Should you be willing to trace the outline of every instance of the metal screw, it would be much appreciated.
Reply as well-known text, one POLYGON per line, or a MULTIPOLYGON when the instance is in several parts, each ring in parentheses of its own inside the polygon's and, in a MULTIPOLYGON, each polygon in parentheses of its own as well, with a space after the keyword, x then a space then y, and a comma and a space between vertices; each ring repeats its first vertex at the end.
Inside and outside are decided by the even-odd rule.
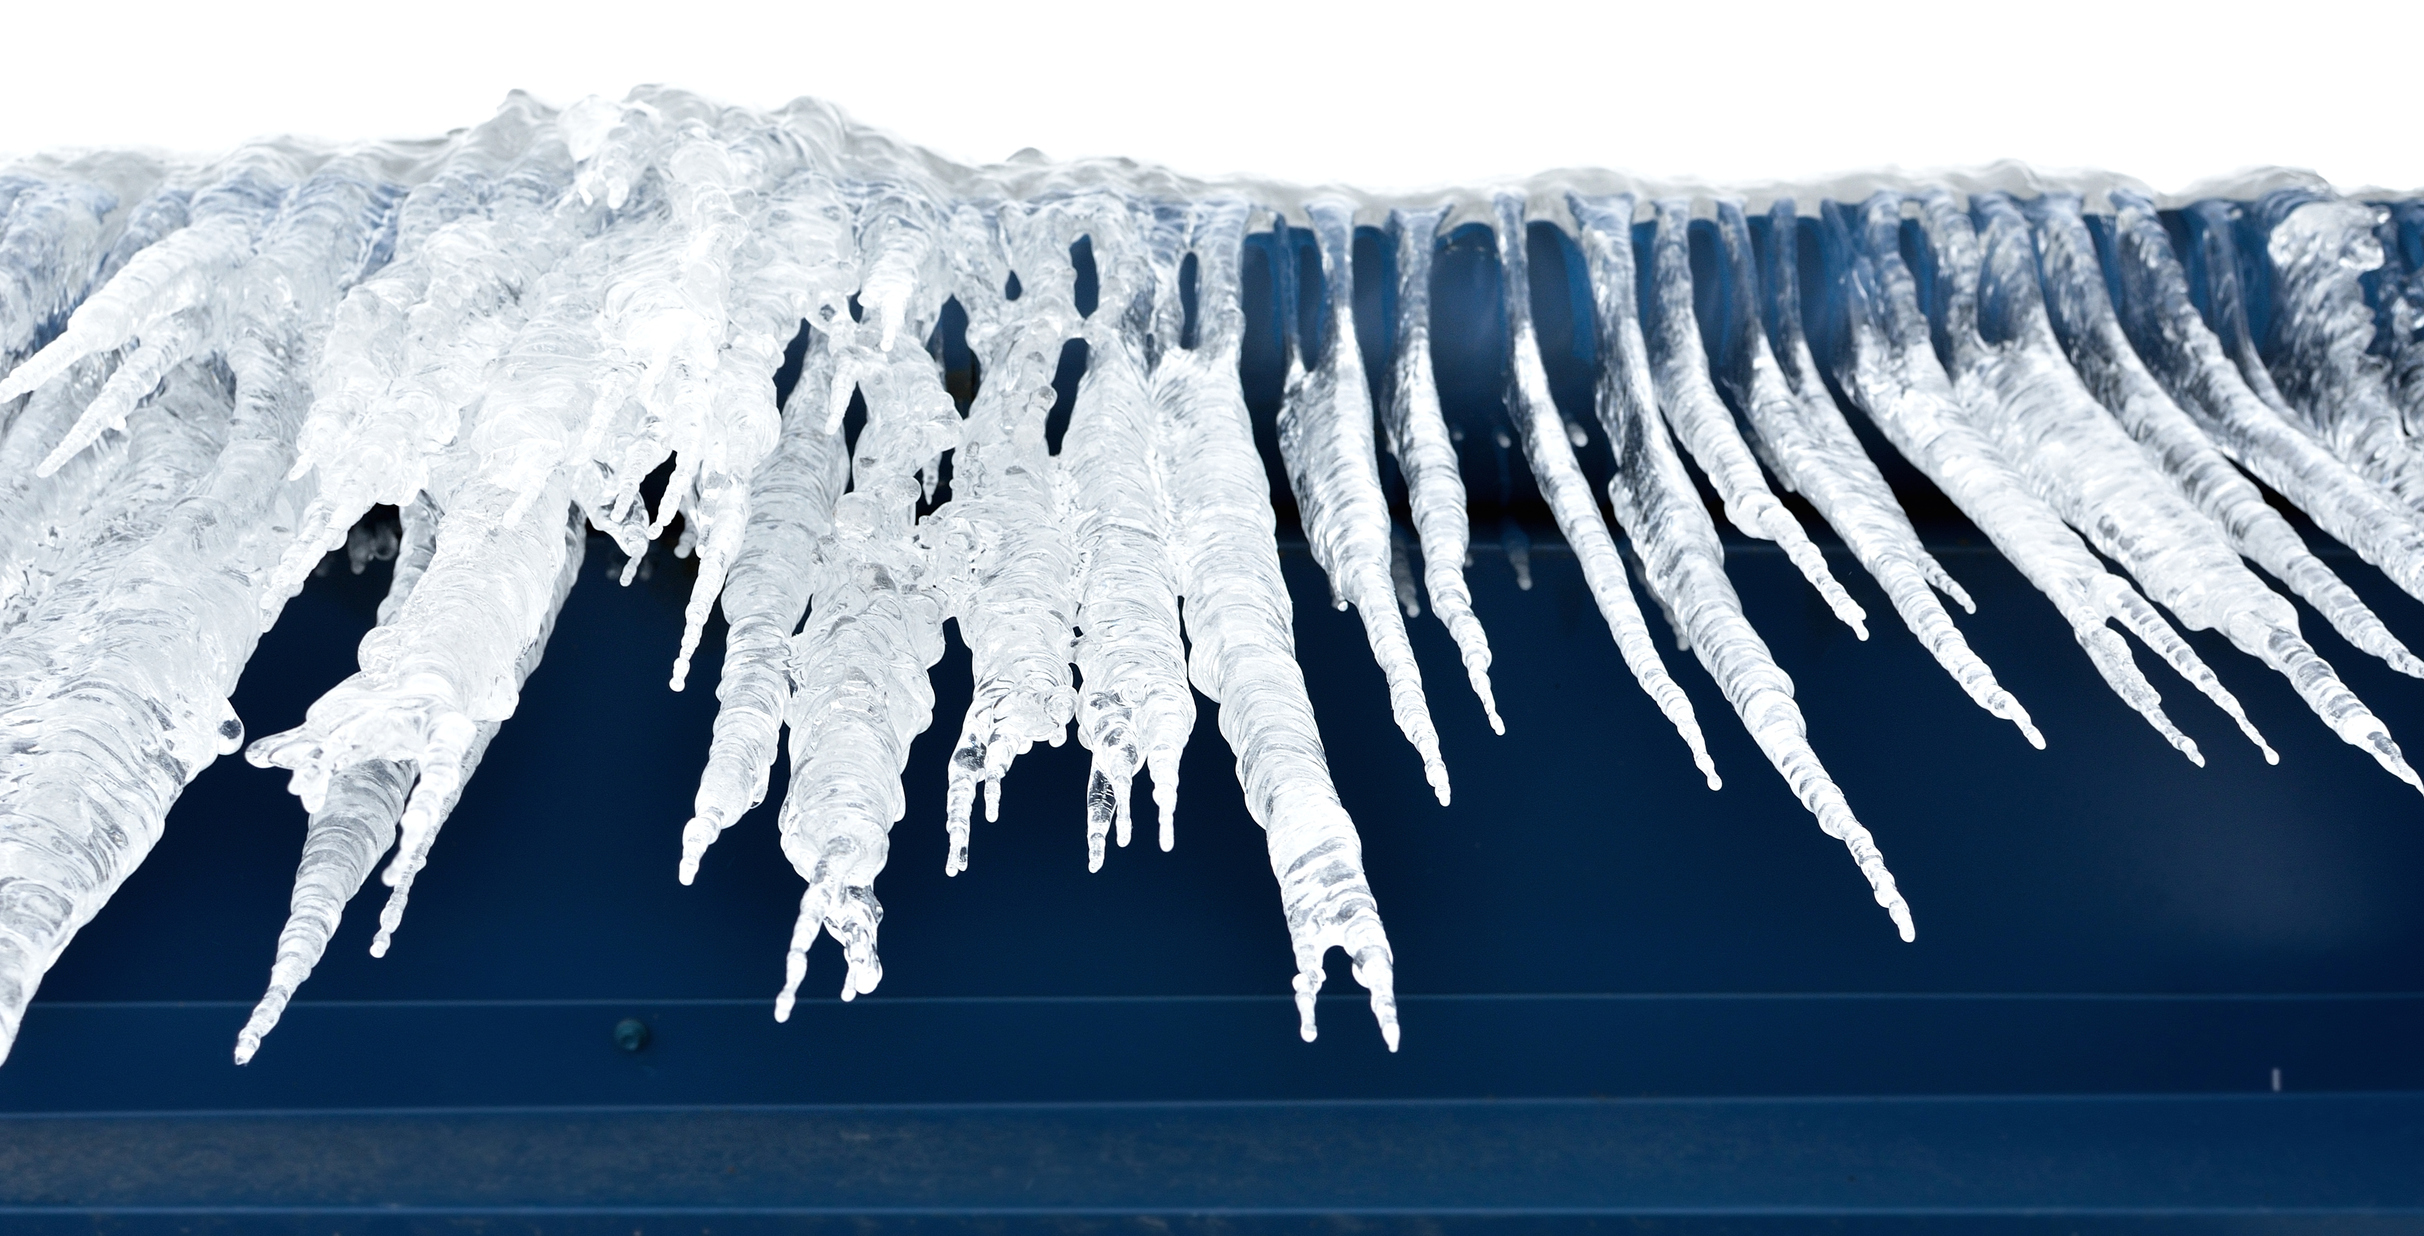
POLYGON ((651 1038, 649 1027, 643 1022, 635 1018, 627 1018, 618 1022, 613 1029, 613 1038, 617 1047, 628 1053, 637 1053, 648 1046, 651 1038))

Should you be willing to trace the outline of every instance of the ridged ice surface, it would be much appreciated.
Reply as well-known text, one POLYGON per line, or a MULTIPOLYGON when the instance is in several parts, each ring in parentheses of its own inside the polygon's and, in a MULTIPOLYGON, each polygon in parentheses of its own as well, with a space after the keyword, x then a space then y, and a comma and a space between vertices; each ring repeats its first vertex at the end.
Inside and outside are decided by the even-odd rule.
MULTIPOLYGON (((1906 940, 1912 918, 1877 846, 1818 757, 1789 679, 1743 610, 1689 453, 1728 523, 1780 548, 1839 618, 1866 636, 1855 561, 1964 694, 2041 743, 2035 723, 1957 629, 1939 594, 1969 609, 1854 432, 1862 415, 2052 601, 2115 693, 2194 760, 2113 623, 2138 636, 2260 743, 2238 702, 2104 552, 2188 627, 2215 630, 2284 675, 2335 732, 2413 782, 2389 735, 2299 634, 2295 611, 2241 561, 2271 572, 2357 646, 2412 674, 2424 667, 2268 500, 2258 480, 2424 599, 2424 204, 2351 202, 2316 184, 2160 205, 2113 178, 1855 176, 1811 190, 1697 198, 1596 171, 1400 198, 1183 176, 1122 160, 958 166, 806 100, 758 113, 655 87, 557 110, 516 94, 490 120, 433 142, 339 148, 266 140, 205 161, 108 152, 28 159, 0 173, 0 1055, 49 967, 155 844, 185 783, 246 739, 228 698, 262 634, 316 571, 392 559, 390 590, 348 676, 248 758, 284 770, 309 819, 266 991, 235 1043, 239 1063, 258 1053, 384 857, 383 954, 465 784, 507 724, 600 535, 630 581, 664 547, 696 568, 681 633, 663 651, 677 691, 719 641, 718 708, 677 852, 682 883, 789 765, 774 831, 804 890, 773 1010, 787 1017, 818 940, 839 944, 845 1000, 878 988, 879 896, 912 744, 935 722, 932 672, 956 630, 974 679, 946 767, 947 870, 963 870, 1022 753, 1076 736, 1093 769, 1065 836, 1093 868, 1129 836, 1140 774, 1171 848, 1181 758, 1207 699, 1272 863, 1306 1039, 1331 948, 1345 951, 1389 1048, 1399 1044, 1393 953, 1299 665, 1274 492, 1292 495, 1310 555, 1361 623, 1392 712, 1443 805, 1449 781, 1421 670, 1456 660, 1494 731, 1493 650, 1464 575, 1477 521, 1530 589, 1529 474, 1644 700, 1604 683, 1603 708, 1657 710, 1714 790, 1719 784, 1694 707, 1656 642, 1637 582, 1802 804, 1843 844, 1906 940), (1499 292, 1478 337, 1433 294, 1446 249, 1494 263, 1499 292), (1496 351, 1507 413, 1465 405, 1442 360, 1496 351), (1283 368, 1269 472, 1242 373, 1267 355, 1283 368), (1560 314, 1529 259, 1552 230, 1586 282, 1560 314), (1542 355, 1569 313, 1571 356, 1542 355)), ((1523 912, 1496 903, 1425 909, 1472 916, 1523 912)))
MULTIPOLYGON (((2046 312, 2030 232, 2015 203, 1996 193, 1973 198, 1976 224, 1944 194, 1930 194, 1925 203, 1925 224, 1938 266, 1941 328, 1951 342, 1956 390, 1975 420, 2016 460, 2041 496, 2190 628, 2216 630, 2287 678, 2305 701, 2342 740, 2368 751, 2388 772, 2424 790, 2382 724, 2301 637, 2295 609, 2243 566, 2226 533, 2139 449, 2065 362, 2046 312)), ((2242 726, 2270 761, 2278 759, 2252 726, 2242 726)))
POLYGON ((2046 309, 2055 332, 2081 380, 2147 452, 2150 460, 2219 527, 2234 548, 2313 605, 2346 640, 2412 676, 2424 676, 2424 667, 2335 573, 2310 551, 2293 527, 2265 501, 2256 484, 2230 464, 2218 447, 2168 395, 2132 349, 2116 315, 2078 198, 2048 194, 2035 205, 2033 224, 2046 309))
POLYGON ((1877 847, 1807 740, 1806 720, 1793 700, 1793 685, 1749 622, 1723 569, 1723 547, 1657 411, 1664 393, 1655 386, 1635 306, 1636 268, 1630 229, 1633 202, 1628 197, 1590 198, 1577 195, 1570 199, 1589 267, 1602 364, 1595 409, 1618 461, 1608 495, 1641 563, 1645 579, 1681 638, 1686 639, 1763 753, 1828 835, 1842 842, 1906 942, 1915 936, 1911 913, 1877 847))
MULTIPOLYGON (((2187 270, 2151 202, 2141 196, 2116 193, 2109 270, 2119 293, 2120 319, 2131 351, 2216 449, 2294 503, 2323 529, 2379 568, 2410 595, 2424 600, 2424 521, 2394 493, 2369 481, 2250 386, 2191 299, 2187 270)), ((2112 365, 2130 364, 2114 347, 2112 365)))
POLYGON ((1795 240, 1799 226, 1792 201, 1778 201, 1769 213, 1769 252, 1762 261, 1740 203, 1717 202, 1717 239, 1725 285, 1702 299, 1715 379, 1754 433, 1752 441, 1789 490, 1809 499, 1886 593, 1905 624, 1970 697, 1992 714, 2012 721, 2033 746, 2045 743, 2025 710, 1968 644, 1935 594, 1940 591, 1974 613, 1974 602, 1927 550, 1876 465, 1869 459, 1825 386, 1803 333, 1795 240))
POLYGON ((1841 621, 1866 640, 1865 613, 1834 578, 1818 548, 1768 486, 1760 468, 1713 385, 1708 362, 1695 320, 1693 280, 1688 240, 1689 202, 1668 198, 1657 203, 1652 252, 1637 266, 1643 283, 1642 326, 1659 405, 1676 436, 1717 490, 1730 523, 1746 535, 1777 543, 1841 621))
MULTIPOLYGON (((1286 391, 1279 414, 1279 443, 1313 556, 1328 573, 1339 607, 1354 606, 1386 679, 1395 722, 1420 755, 1425 776, 1442 806, 1450 802, 1450 785, 1390 570, 1389 515, 1379 476, 1373 412, 1353 316, 1353 273, 1350 268, 1352 209, 1342 202, 1320 201, 1309 208, 1321 261, 1326 315, 1316 353, 1310 340, 1291 348, 1286 391)), ((1293 281, 1283 276, 1281 314, 1291 339, 1297 334, 1293 281)))
POLYGON ((1488 674, 1492 656, 1485 631, 1475 613, 1463 573, 1472 531, 1466 511, 1467 491, 1459 471, 1455 446, 1440 406, 1430 346, 1430 288, 1433 255, 1446 210, 1393 211, 1388 223, 1398 262, 1396 337, 1387 396, 1381 407, 1383 438, 1404 477, 1411 518, 1419 535, 1423 586, 1429 593, 1432 611, 1454 638, 1471 685, 1494 732, 1505 733, 1488 674))

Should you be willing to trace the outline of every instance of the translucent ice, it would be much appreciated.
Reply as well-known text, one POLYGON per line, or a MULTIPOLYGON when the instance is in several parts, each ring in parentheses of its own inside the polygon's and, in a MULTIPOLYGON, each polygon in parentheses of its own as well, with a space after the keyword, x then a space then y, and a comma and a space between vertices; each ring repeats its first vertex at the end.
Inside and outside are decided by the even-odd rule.
POLYGON ((1279 365, 1278 453, 1314 560, 1361 623, 1401 730, 1443 804, 1449 787, 1415 652, 1454 654, 1494 729, 1493 657, 1464 574, 1478 514, 1528 589, 1536 486, 1631 674, 1718 785, 1693 708, 1653 641, 1638 583, 1823 830, 1841 840, 1907 939, 1911 917, 1874 843, 1815 754, 1789 678, 1747 619, 1684 452, 1702 465, 1728 522, 1777 545, 1845 623, 1865 616, 1769 479, 1809 502, 1972 701, 2040 737, 1935 595, 1970 603, 1929 552, 1834 399, 1844 394, 2050 598, 2112 688, 2194 760, 2112 623, 2117 619, 2256 737, 2231 694, 2099 548, 2190 627, 2212 627, 2284 674, 2337 733, 2413 781, 2380 723, 2299 637, 2294 612, 2240 558, 2284 580, 2353 642, 2411 673, 2424 668, 2237 469, 2243 467, 2423 598, 2424 206, 2357 204, 2314 185, 2157 216, 2154 200, 2115 190, 2108 224, 2077 193, 2111 180, 1982 173, 1967 206, 1924 185, 1924 229, 1894 191, 1802 221, 1788 200, 1654 196, 1645 229, 1612 173, 1401 196, 1190 178, 1119 159, 962 166, 863 127, 814 99, 762 113, 650 86, 558 110, 516 94, 486 122, 433 141, 344 147, 266 140, 207 161, 108 152, 29 158, 0 171, 0 1053, 50 964, 157 841, 183 784, 246 738, 228 697, 262 632, 337 548, 356 571, 393 557, 391 585, 352 673, 250 758, 286 770, 310 820, 267 990, 236 1043, 242 1061, 279 1020, 383 854, 391 890, 372 949, 383 951, 465 783, 517 707, 596 534, 619 549, 627 582, 666 547, 696 567, 668 684, 678 691, 724 615, 717 709, 676 872, 687 883, 718 836, 767 797, 782 741, 791 773, 774 831, 805 887, 774 1012, 788 1015, 817 937, 840 941, 848 999, 878 986, 879 882, 951 623, 969 652, 972 694, 946 763, 947 871, 967 865, 977 798, 992 818, 1015 759, 1075 732, 1093 762, 1082 809, 1090 866, 1129 837, 1134 778, 1147 775, 1166 849, 1199 691, 1211 701, 1277 882, 1308 1039, 1329 949, 1344 949, 1395 1047, 1394 955, 1308 698, 1245 376, 1279 365), (1575 355, 1598 360, 1592 413, 1557 406, 1528 256, 1555 231, 1588 271, 1575 355), (1472 259, 1477 219, 1495 227, 1500 301, 1482 321, 1433 312, 1434 259, 1472 259), (1280 312, 1248 326, 1248 225, 1291 219, 1268 271, 1280 312), (1510 418, 1464 397, 1476 348, 1510 418), (1407 521, 1393 522, 1383 448, 1404 480, 1407 521), (1450 640, 1408 629, 1427 597, 1450 640))

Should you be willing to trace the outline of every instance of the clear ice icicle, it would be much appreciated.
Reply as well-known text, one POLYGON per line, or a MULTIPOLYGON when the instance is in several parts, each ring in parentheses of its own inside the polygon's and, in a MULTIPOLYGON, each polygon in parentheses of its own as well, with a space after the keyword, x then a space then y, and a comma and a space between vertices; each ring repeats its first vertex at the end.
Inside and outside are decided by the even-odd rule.
POLYGON ((2348 642, 2412 676, 2424 677, 2424 667, 2339 577, 2307 548, 2303 539, 2162 388, 2131 347, 2113 308, 2094 243, 2076 195, 2046 194, 2032 204, 2031 213, 2048 318, 2081 380, 2144 448, 2150 460, 2220 528, 2234 548, 2310 602, 2348 642))
MULTIPOLYGON (((156 843, 182 786, 245 739, 228 697, 265 628, 336 546, 361 563, 394 550, 394 581, 353 674, 253 757, 287 769, 312 818, 267 990, 236 1046, 250 1058, 323 955, 347 903, 389 851, 380 951, 468 777, 511 714, 596 531, 638 571, 662 537, 698 568, 671 674, 678 691, 719 603, 728 622, 718 711, 676 870, 687 882, 717 834, 766 796, 781 741, 791 753, 779 845, 805 883, 775 1014, 788 1015, 819 935, 842 942, 845 999, 877 987, 880 878, 912 740, 933 720, 931 670, 956 620, 975 681, 947 770, 948 871, 963 866, 977 797, 991 817, 1014 758, 1075 728, 1095 764, 1085 798, 1090 864, 1127 835, 1134 776, 1149 773, 1166 849, 1195 688, 1210 696, 1279 887, 1303 1035, 1311 1038, 1327 950, 1347 952, 1388 1045, 1397 1045, 1393 952, 1308 699, 1243 370, 1283 367, 1282 459, 1319 566, 1365 627, 1393 712, 1443 802, 1449 788, 1406 628, 1426 588, 1494 729, 1492 654, 1463 575, 1471 533, 1458 442, 1517 496, 1519 447, 1631 672, 1716 784, 1690 703, 1651 642, 1637 581, 1822 828, 1843 842, 1906 938, 1911 918, 1881 857, 1808 743, 1791 684, 1747 622, 1683 452, 1704 464, 1734 524, 1777 543, 1846 623, 1863 619, 1772 484, 1806 496, 1972 700, 2037 735, 1934 594, 1970 603, 1926 549, 1831 395, 1838 386, 2053 602, 2108 685, 2190 758, 2116 620, 2262 741, 2150 595, 2269 663, 2345 738, 2416 784, 2379 722, 2297 635, 2294 610, 2240 559, 2277 573, 2357 644, 2412 672, 2424 669, 2231 465, 2245 468, 2424 598, 2424 203, 2351 203, 2316 185, 2166 214, 2125 191, 2107 228, 2057 186, 2027 214, 1997 195, 1929 202, 1932 245, 1889 192, 1812 230, 1781 200, 1762 225, 1719 197, 1713 229, 1667 200, 1635 253, 1634 199, 1567 194, 1580 172, 1499 194, 1230 190, 1122 159, 961 166, 858 125, 813 99, 761 113, 647 86, 557 110, 516 94, 485 123, 432 142, 341 147, 268 140, 206 162, 107 152, 35 157, 0 170, 0 1055, 52 961, 156 843), (1497 225, 1508 427, 1478 429, 1441 401, 1480 339, 1432 337, 1432 263, 1478 257, 1444 227, 1486 214, 1497 225), (1569 222, 1589 272, 1584 352, 1603 358, 1592 416, 1553 398, 1526 256, 1569 222), (1393 355, 1368 384, 1352 276, 1356 217, 1387 222, 1398 273, 1393 355), (1249 198, 1313 228, 1281 234, 1279 353, 1243 335, 1249 198), (1063 450, 1046 445, 1060 360, 1084 354, 1063 450), (1610 525, 1577 458, 1605 432, 1613 466, 1610 525), (947 296, 966 310, 968 369, 943 376, 947 296), (1392 528, 1378 464, 1384 444, 1405 478, 1412 520, 1392 528), (1317 250, 1326 328, 1306 328, 1294 281, 1317 250), (785 409, 771 380, 795 339, 803 371, 785 409), (1944 299, 1934 337, 1904 252, 1944 299), (401 511, 400 538, 362 521, 380 503, 401 511), (844 411, 864 397, 864 431, 845 448, 844 411), (1076 311, 1089 251, 1099 307, 1076 311), (1800 286, 1813 237, 1826 283, 1800 286)), ((1531 584, 1523 510, 1491 513, 1519 588, 1531 584)))
MULTIPOLYGON (((1286 391, 1279 414, 1279 440, 1313 556, 1328 574, 1340 607, 1354 606, 1389 688, 1391 711, 1401 731, 1420 754, 1426 778, 1443 806, 1450 801, 1450 784, 1389 570, 1389 512, 1379 479, 1374 419, 1353 316, 1352 207, 1326 200, 1308 206, 1320 254, 1326 315, 1318 354, 1306 368, 1303 347, 1291 347, 1286 391)), ((1297 316, 1293 297, 1281 303, 1282 321, 1293 324, 1297 316)), ((1283 269, 1280 288, 1295 286, 1283 269)))
POLYGON ((1820 551, 1768 486, 1756 461, 1710 381, 1709 366, 1695 320, 1693 279, 1688 238, 1690 219, 1688 200, 1669 198, 1656 203, 1656 227, 1642 305, 1643 327, 1658 403, 1679 440, 1715 486, 1730 522, 1745 535, 1776 543, 1837 616, 1862 640, 1868 639, 1865 612, 1832 575, 1820 551))
POLYGON ((1176 570, 1170 547, 1174 513, 1168 480, 1174 452, 1148 388, 1147 336, 1153 326, 1156 286, 1150 259, 1124 203, 1097 200, 1085 213, 1099 279, 1099 306, 1086 324, 1089 364, 1080 382, 1060 457, 1069 533, 1077 553, 1077 718, 1080 740, 1093 756, 1086 797, 1089 870, 1100 868, 1106 835, 1115 827, 1121 846, 1130 840, 1130 783, 1142 766, 1150 769, 1165 849, 1170 845, 1180 757, 1197 720, 1181 635, 1176 570))
MULTIPOLYGON (((1294 985, 1302 1038, 1312 1041, 1325 953, 1334 946, 1346 952, 1391 1051, 1399 1046, 1391 949, 1361 862, 1361 842, 1331 780, 1293 641, 1290 598, 1280 571, 1269 488, 1236 374, 1243 326, 1238 267, 1248 209, 1242 201, 1218 200, 1196 205, 1190 231, 1198 265, 1196 346, 1166 350, 1152 373, 1155 402, 1169 417, 1187 467, 1173 477, 1190 679, 1219 706, 1219 729, 1233 751, 1248 811, 1264 830, 1297 967, 1294 985)), ((1178 271, 1174 262, 1161 279, 1164 323, 1177 321, 1178 271)))
POLYGON ((1551 392, 1533 324, 1523 198, 1501 194, 1495 206, 1503 291, 1511 345, 1507 407, 1534 477, 1580 567, 1595 602, 1635 680, 1685 741, 1694 763, 1712 791, 1722 787, 1690 701, 1664 665, 1631 590, 1626 568, 1577 460, 1551 392))
MULTIPOLYGON (((2029 228, 2015 204, 2001 194, 1977 194, 1971 203, 1980 227, 1944 193, 1926 195, 1923 218, 1938 267, 1942 328, 1950 343, 1956 387, 1976 421, 2018 461, 2042 497, 2192 629, 2214 629, 2288 679, 2311 709, 2344 741, 2367 752, 2391 774, 2424 791, 2382 724, 2299 635, 2295 609, 2248 571, 2219 529, 2168 481, 2094 400, 2062 355, 2045 310, 2029 228)), ((2270 761, 2278 758, 2252 726, 2241 725, 2270 761)))
MULTIPOLYGON (((269 985, 237 1037, 235 1063, 247 1064, 323 955, 348 902, 363 887, 378 860, 394 843, 417 776, 414 764, 376 758, 344 769, 331 778, 321 806, 311 814, 290 900, 290 914, 279 935, 269 985)), ((405 542, 380 611, 382 624, 400 614, 435 552, 436 511, 424 504, 406 514, 405 542)), ((556 617, 580 570, 586 525, 576 513, 565 523, 566 553, 553 601, 539 634, 525 648, 514 669, 517 683, 524 682, 539 663, 556 617)), ((383 955, 404 911, 415 876, 424 865, 437 831, 434 824, 408 853, 398 855, 398 871, 371 948, 374 956, 383 955)), ((441 825, 502 723, 484 722, 463 759, 463 774, 450 798, 437 813, 441 825)))
POLYGON ((2150 200, 2116 190, 2110 267, 2121 297, 2120 316, 2134 350, 2176 402, 2223 451, 2314 519, 2317 525, 2380 569, 2413 597, 2424 599, 2424 521, 2395 495, 2362 476, 2249 386, 2191 300, 2187 273, 2150 200))
POLYGON ((1046 420, 1056 396, 1052 386, 1065 343, 1078 327, 1073 277, 1059 209, 1030 214, 1013 207, 984 209, 969 205, 953 216, 955 278, 968 320, 968 342, 984 373, 953 457, 953 501, 928 518, 928 536, 947 547, 949 561, 966 563, 967 578, 950 582, 954 615, 971 654, 973 695, 948 767, 946 873, 966 868, 971 819, 980 784, 986 791, 988 819, 996 817, 1001 781, 1013 760, 1039 740, 1059 746, 1078 707, 1070 673, 1074 632, 1076 553, 1058 506, 1057 466, 1046 444, 1046 420), (1017 302, 1004 297, 1012 261, 1024 272, 1017 302), (1016 234, 1015 255, 1005 248, 1003 231, 1016 234))
POLYGON ((826 335, 819 330, 810 339, 798 382, 784 409, 777 445, 751 478, 748 524, 720 597, 728 628, 717 691, 719 707, 691 821, 684 826, 678 879, 691 884, 703 854, 725 829, 765 798, 791 691, 788 669, 792 638, 808 607, 819 546, 831 534, 833 509, 847 478, 848 461, 841 435, 825 431, 826 382, 833 363, 826 335))
POLYGON ((2205 757, 2161 709, 2159 694, 2139 670, 2124 639, 2105 624, 2117 620, 2236 719, 2244 713, 2186 641, 2125 581, 2113 575, 1976 427, 1972 426, 1934 349, 1914 278, 1900 253, 1901 199, 1888 191, 1853 209, 1829 201, 1824 208, 1823 246, 1836 294, 1825 300, 1835 315, 1827 324, 1835 373, 1845 392, 1905 457, 1927 475, 2060 612, 2107 685, 2189 760, 2201 766, 2205 757))
POLYGON ((1739 202, 1717 202, 1718 265, 1723 289, 1700 299, 1716 380, 1755 432, 1754 443, 1786 486, 1812 503, 1885 592, 1908 628, 1969 697, 1988 712, 2012 721, 2034 747, 2045 743, 2026 711, 1971 648, 1935 594, 1939 589, 1973 612, 1974 604, 1924 546, 1882 475, 1863 449, 1819 374, 1803 334, 1797 266, 1798 221, 1790 198, 1772 206, 1764 263, 1739 202))
POLYGON ((944 598, 933 582, 946 572, 916 535, 917 469, 960 439, 962 424, 933 358, 917 343, 933 320, 938 294, 928 286, 904 293, 906 320, 878 361, 862 359, 857 369, 868 417, 856 444, 851 491, 840 498, 807 623, 793 643, 789 713, 791 775, 779 821, 783 851, 807 884, 787 951, 785 981, 773 1007, 777 1020, 788 1020, 809 950, 822 931, 842 945, 848 968, 840 994, 845 1001, 875 989, 882 973, 875 945, 881 909, 871 887, 889 856, 889 831, 905 810, 900 778, 911 740, 930 723, 934 695, 926 672, 943 653, 944 598))
POLYGON ((1388 225, 1398 260, 1398 298, 1395 345, 1386 400, 1381 409, 1384 438, 1405 479, 1411 515, 1420 543, 1424 579, 1434 614, 1454 639, 1471 685, 1494 732, 1505 733, 1488 674, 1491 654, 1485 630, 1475 614, 1463 572, 1471 530, 1466 508, 1467 494, 1436 390, 1430 345, 1430 291, 1432 258, 1447 210, 1392 211, 1388 225))
POLYGON ((1807 741, 1805 720, 1793 699, 1793 685, 1747 620, 1722 566, 1723 547, 1657 411, 1656 391, 1636 311, 1636 277, 1630 231, 1634 203, 1628 195, 1599 198, 1576 194, 1568 197, 1588 266, 1602 367, 1594 404, 1618 464, 1608 490, 1618 519, 1636 548, 1644 576, 1759 747, 1826 834, 1842 842, 1905 942, 1916 938, 1912 915, 1878 849, 1807 741))

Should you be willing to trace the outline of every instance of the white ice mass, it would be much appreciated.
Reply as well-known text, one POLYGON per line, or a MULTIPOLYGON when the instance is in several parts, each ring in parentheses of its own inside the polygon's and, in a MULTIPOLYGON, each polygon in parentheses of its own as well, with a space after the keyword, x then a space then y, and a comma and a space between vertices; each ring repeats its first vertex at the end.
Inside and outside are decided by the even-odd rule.
MULTIPOLYGON (((2192 761, 2124 631, 2272 749, 2174 625, 2211 631, 2284 677, 2332 732, 2423 789, 2384 725, 2307 643, 2283 585, 2360 651, 2421 677, 2421 662, 2324 562, 2263 487, 2424 599, 2424 203, 2351 200, 2310 179, 2168 203, 2110 176, 2055 182, 2015 168, 1735 195, 1590 172, 1396 198, 1177 174, 1120 160, 958 166, 807 100, 764 114, 656 87, 556 110, 516 95, 489 122, 434 142, 333 147, 272 140, 202 161, 108 152, 27 158, 0 175, 0 1058, 51 963, 152 849, 182 788, 224 754, 287 770, 310 825, 267 990, 235 1047, 249 1061, 323 954, 344 908, 384 859, 383 952, 435 838, 543 654, 594 529, 638 563, 672 527, 698 571, 669 685, 680 691, 717 605, 727 622, 715 720, 690 820, 665 822, 683 883, 724 829, 763 800, 788 735, 780 845, 805 885, 774 1015, 788 1016, 812 946, 830 934, 848 961, 843 1000, 878 988, 878 897, 911 743, 936 720, 930 674, 955 623, 975 676, 947 773, 947 868, 978 860, 1017 756, 1075 735, 1093 763, 1080 818, 1092 868, 1130 840, 1142 776, 1162 849, 1175 845, 1180 757, 1208 700, 1270 852, 1308 1040, 1328 950, 1345 951, 1391 1049, 1399 1043, 1391 950, 1299 667, 1272 487, 1240 377, 1250 246, 1267 243, 1285 375, 1275 443, 1311 556, 1362 624, 1395 720, 1441 804, 1452 788, 1433 717, 1476 702, 1419 673, 1408 631, 1428 600, 1494 730, 1493 651, 1463 576, 1474 529, 1434 366, 1433 261, 1459 227, 1491 230, 1505 325, 1502 465, 1527 468, 1631 674, 1714 791, 1721 783, 1675 668, 1687 651, 1908 941, 1913 909, 1817 752, 1860 736, 1814 734, 1727 578, 1720 523, 1781 548, 1830 612, 1868 640, 1868 619, 1820 550, 1830 531, 1961 692, 2041 748, 2047 737, 1953 621, 1971 598, 1929 552, 1854 428, 1865 419, 2053 602, 2111 689, 2192 761), (228 699, 257 642, 329 551, 395 556, 393 582, 358 662, 293 731, 247 740, 228 699), (1560 406, 1542 350, 1540 256, 1555 253, 1595 375, 1587 407, 1560 406), (945 320, 976 359, 973 391, 945 385, 945 320), (1051 427, 1057 376, 1083 360, 1063 431, 1051 427), (1663 654, 1635 586, 1665 615, 1678 652, 1663 654), (396 509, 401 531, 375 545, 365 516, 396 509), (779 407, 774 376, 790 353, 800 375, 779 407)), ((1510 518, 1496 533, 1526 588, 1529 540, 1510 518)))

